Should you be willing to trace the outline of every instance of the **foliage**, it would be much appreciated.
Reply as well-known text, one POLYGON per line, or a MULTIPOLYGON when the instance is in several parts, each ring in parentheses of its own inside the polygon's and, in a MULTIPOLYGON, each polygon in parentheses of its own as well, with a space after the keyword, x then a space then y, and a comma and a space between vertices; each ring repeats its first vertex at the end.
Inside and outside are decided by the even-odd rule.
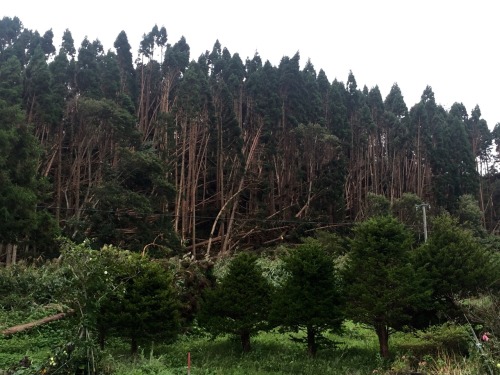
POLYGON ((483 217, 483 213, 482 213, 477 200, 470 194, 459 196, 459 200, 457 210, 455 214, 458 218, 458 220, 462 227, 466 228, 472 231, 476 237, 483 237, 486 235, 485 230, 482 223, 483 217))
MULTIPOLYGON (((58 332, 52 332, 53 338, 50 342, 49 350, 58 352, 59 348, 68 347, 60 352, 66 351, 66 356, 71 347, 71 359, 67 356, 64 361, 64 373, 72 373, 82 366, 87 369, 89 373, 95 373, 96 362, 98 353, 93 349, 91 330, 93 317, 95 320, 95 305, 99 303, 100 298, 105 291, 102 287, 102 280, 99 276, 99 267, 95 267, 96 274, 88 257, 82 256, 85 249, 84 245, 78 247, 65 243, 64 248, 64 263, 63 267, 59 262, 48 263, 39 267, 19 265, 10 267, 3 272, 2 277, 3 282, 10 284, 12 292, 8 299, 2 299, 2 305, 15 309, 22 309, 29 313, 23 315, 20 322, 24 323, 37 318, 30 311, 44 311, 37 319, 50 315, 50 311, 72 310, 76 312, 75 317, 55 326, 64 327, 58 332), (25 299, 16 299, 16 293, 26 295, 25 299), (52 306, 52 310, 47 308, 52 306)), ((29 373, 49 373, 47 369, 56 370, 51 354, 47 362, 38 360, 31 369, 29 373)), ((41 327, 38 331, 43 331, 51 328, 41 327)))
POLYGON ((466 360, 462 355, 457 355, 444 351, 435 356, 427 356, 416 364, 415 359, 412 355, 404 354, 399 357, 390 365, 390 369, 382 373, 389 375, 418 374, 453 375, 471 375, 487 373, 492 374, 496 373, 489 370, 482 365, 480 360, 474 356, 468 357, 466 360))
POLYGON ((342 311, 343 307, 343 300, 340 281, 335 273, 333 259, 325 251, 319 241, 309 238, 284 258, 284 269, 288 275, 283 284, 275 293, 271 315, 271 322, 282 327, 286 330, 296 332, 303 329, 307 331, 306 341, 309 354, 315 356, 324 331, 328 329, 339 329, 343 319, 342 311))
MULTIPOLYGON (((280 255, 288 250, 283 246, 279 246, 268 254, 262 254, 257 258, 256 262, 262 271, 263 275, 274 288, 282 284, 287 276, 286 272, 283 268, 283 261, 280 255)), ((216 259, 213 269, 213 275, 218 279, 224 278, 228 273, 232 258, 228 257, 216 259)))
POLYGON ((480 244, 472 232, 459 226, 457 219, 445 214, 437 217, 432 222, 432 229, 428 242, 419 247, 414 254, 415 265, 423 271, 432 292, 432 296, 436 304, 435 308, 449 316, 453 316, 460 313, 457 309, 457 302, 462 298, 467 298, 492 287, 494 283, 498 281, 498 257, 480 244))
POLYGON ((429 292, 422 283, 417 273, 409 262, 412 239, 410 232, 394 218, 389 216, 379 216, 361 223, 356 226, 351 244, 347 266, 344 272, 348 304, 346 313, 355 321, 373 326, 379 339, 381 356, 385 358, 389 356, 388 346, 389 334, 390 329, 401 329, 406 324, 410 322, 411 313, 406 310, 408 306, 419 306, 427 299, 429 292))
MULTIPOLYGON (((409 315, 429 321, 427 313, 450 312, 450 303, 490 286, 498 274, 490 250, 499 247, 482 229, 483 221, 493 233, 498 221, 498 174, 494 166, 497 158, 490 147, 493 138, 499 144, 500 126, 490 132, 477 105, 468 116, 465 106, 457 102, 448 110, 437 104, 431 87, 426 87, 420 101, 409 111, 397 83, 384 101, 377 86, 361 89, 351 71, 345 82, 328 80, 324 71, 317 73, 310 60, 301 71, 300 54, 283 58, 277 68, 257 54, 244 65, 237 53, 232 55, 217 41, 213 49, 191 63, 186 39, 168 45, 166 30, 156 26, 142 39, 139 59, 134 64, 126 33, 121 31, 115 43, 116 52, 106 52, 100 41, 83 40, 77 52, 70 31, 65 30, 59 55, 55 56, 52 30, 42 33, 26 28, 17 17, 0 19, 0 251, 8 244, 19 244, 18 255, 30 261, 41 253, 45 258, 60 255, 53 242, 60 226, 74 241, 90 237, 98 249, 109 243, 160 257, 172 251, 182 256, 179 238, 192 238, 200 252, 212 226, 228 252, 275 243, 280 239, 298 239, 301 233, 323 227, 349 228, 359 218, 387 213, 387 202, 392 202, 392 212, 418 236, 422 222, 413 207, 425 198, 437 213, 446 208, 472 233, 438 218, 431 228, 431 240, 411 257, 395 250, 397 241, 406 246, 406 238, 381 231, 363 239, 347 257, 338 246, 346 239, 332 240, 328 252, 344 255, 334 261, 338 270, 352 271, 350 281, 379 283, 378 288, 405 307, 384 305, 394 318, 393 328, 402 326, 409 315), (432 290, 435 304, 426 305, 418 296, 432 290), (427 275, 426 288, 421 288, 420 271, 427 275), (418 275, 412 267, 413 260, 419 266, 418 275), (487 177, 477 174, 489 167, 487 177), (359 250, 358 268, 353 267, 359 250)), ((87 245, 64 244, 61 261, 37 267, 20 264, 0 273, 0 301, 4 312, 14 310, 20 320, 38 315, 49 303, 78 311, 66 338, 82 337, 71 358, 88 369, 90 354, 97 354, 95 328, 105 321, 105 300, 118 306, 153 303, 141 298, 155 280, 162 285, 171 283, 143 258, 109 248, 95 252, 87 245)), ((213 280, 178 275, 175 280, 184 305, 185 322, 192 321, 201 289, 213 280)), ((274 285, 284 285, 287 276, 278 258, 258 260, 264 277, 274 285)), ((364 299, 365 306, 377 307, 377 288, 352 288, 352 302, 364 299)), ((109 335, 118 334, 118 323, 131 328, 108 311, 109 335)), ((198 272, 195 265, 184 268, 185 275, 198 272)), ((67 342, 54 344, 62 349, 67 342)))
POLYGON ((50 304, 57 304, 65 283, 65 275, 63 271, 56 262, 47 262, 41 266, 29 265, 24 262, 20 262, 10 267, 0 268, 0 290, 9 292, 0 293, 0 308, 7 310, 29 310, 38 306, 42 306, 50 304))
MULTIPOLYGON (((57 56, 51 29, 43 33, 26 28, 17 17, 0 19, 0 230, 3 244, 18 243, 29 248, 18 256, 55 255, 47 238, 42 250, 38 238, 47 228, 39 223, 50 215, 65 235, 78 242, 87 237, 94 239, 96 248, 108 244, 134 250, 157 249, 160 257, 167 251, 182 252, 177 236, 196 242, 194 249, 201 251, 213 227, 213 244, 231 252, 237 248, 273 244, 279 238, 296 241, 310 230, 332 226, 348 228, 354 221, 387 211, 387 202, 396 203, 408 194, 431 204, 435 213, 444 208, 456 214, 459 198, 465 194, 481 198, 480 208, 488 213, 483 220, 489 232, 495 229, 495 154, 490 146, 498 131, 490 131, 477 106, 468 112, 462 103, 456 103, 448 110, 438 104, 431 87, 426 87, 420 101, 409 110, 399 86, 395 83, 385 99, 377 85, 369 89, 357 82, 353 72, 349 72, 345 81, 329 81, 324 70, 317 71, 311 59, 301 62, 300 53, 283 57, 277 67, 257 54, 243 62, 238 53, 232 53, 219 42, 197 59, 190 59, 190 48, 185 38, 169 44, 165 27, 154 26, 142 39, 138 58, 135 62, 127 33, 121 30, 113 45, 115 50, 107 51, 98 39, 78 41, 77 49, 70 31, 65 29, 57 56), (274 219, 264 225, 255 225, 255 220, 274 219), (42 178, 50 183, 48 189, 40 189, 42 178), (478 175, 489 168, 489 177, 478 175)), ((395 214, 418 233, 419 223, 404 206, 395 214)))
POLYGON ((418 330, 407 333, 403 333, 399 332, 395 334, 392 339, 396 342, 400 351, 410 353, 418 359, 422 360, 424 356, 434 355, 436 356, 443 352, 454 353, 458 355, 468 355, 471 343, 470 334, 468 327, 463 325, 459 325, 452 322, 447 322, 443 324, 430 327, 423 330, 418 330))
POLYGON ((207 289, 203 298, 198 319, 199 324, 214 336, 229 333, 239 336, 244 351, 250 351, 250 336, 269 327, 267 322, 271 301, 272 286, 262 274, 262 270, 256 263, 257 257, 249 253, 241 253, 231 260, 228 272, 213 289, 207 289))
POLYGON ((89 211, 86 234, 92 238, 98 248, 106 244, 114 245, 130 250, 141 251, 147 248, 148 254, 154 257, 164 257, 174 250, 178 252, 180 247, 178 238, 171 228, 169 216, 163 209, 165 202, 173 197, 173 188, 165 178, 165 169, 158 157, 150 150, 139 150, 132 152, 122 148, 120 152, 120 160, 115 167, 106 174, 107 181, 95 189, 96 202, 89 211))
POLYGON ((367 197, 367 210, 366 217, 368 218, 376 216, 384 216, 390 214, 390 204, 389 200, 385 197, 380 195, 372 194, 374 193, 369 193, 367 197))
POLYGON ((460 304, 474 330, 471 333, 475 335, 476 347, 477 352, 481 355, 481 359, 484 364, 494 368, 497 366, 496 363, 500 363, 500 344, 499 340, 500 330, 500 326, 498 318, 500 311, 500 297, 498 291, 492 291, 473 298, 462 300, 460 304))
POLYGON ((299 374, 309 375, 321 373, 327 373, 344 375, 365 374, 370 373, 374 369, 373 348, 361 340, 341 349, 330 348, 321 351, 313 362, 301 346, 289 340, 283 340, 283 335, 276 332, 261 332, 255 337, 252 351, 242 355, 241 351, 235 346, 233 337, 219 337, 212 340, 205 337, 190 337, 166 347, 157 344, 154 348, 145 348, 142 356, 133 363, 122 360, 117 352, 104 361, 110 372, 126 375, 140 373, 150 369, 150 373, 156 374, 171 373, 180 375, 186 373, 187 353, 191 354, 191 373, 208 375, 219 374, 245 375, 250 374, 268 375, 275 374, 299 374))
MULTIPOLYGON (((416 333, 398 333, 393 336, 391 341, 394 352, 398 353, 390 362, 382 361, 377 355, 377 339, 373 331, 365 326, 346 321, 341 335, 326 334, 328 338, 338 343, 336 347, 332 347, 319 351, 314 361, 310 359, 302 346, 285 338, 282 333, 276 331, 260 333, 253 338, 253 350, 243 356, 234 342, 234 338, 222 336, 214 340, 203 336, 184 335, 176 343, 168 344, 158 341, 140 347, 137 358, 132 359, 129 354, 129 343, 117 338, 110 338, 106 349, 99 362, 99 374, 173 374, 178 375, 186 373, 187 353, 191 354, 191 374, 303 374, 308 375, 323 373, 346 375, 377 373, 394 375, 396 369, 406 370, 402 375, 414 370, 416 361, 420 360, 420 370, 431 374, 477 374, 482 373, 478 359, 473 350, 468 356, 438 349, 446 346, 446 343, 459 342, 464 330, 461 326, 447 325, 416 333), (429 340, 436 344, 433 348, 429 346, 429 340)), ((41 327, 35 331, 8 338, 0 338, 0 372, 16 368, 19 374, 34 374, 44 366, 50 369, 51 357, 57 364, 65 349, 65 345, 59 345, 68 329, 68 321, 59 321, 41 327), (20 362, 26 355, 31 362, 30 368, 23 368, 20 362)), ((16 312, 11 310, 7 312, 0 311, 0 323, 16 312)), ((58 372, 65 374, 75 374, 76 369, 72 372, 58 372)))
POLYGON ((70 285, 66 293, 67 303, 77 311, 80 322, 80 329, 86 332, 92 342, 96 342, 95 332, 98 331, 102 345, 108 331, 130 339, 132 354, 136 354, 138 344, 153 338, 173 339, 179 328, 178 301, 173 286, 172 274, 165 269, 158 263, 150 261, 147 257, 108 246, 103 247, 100 251, 91 250, 87 244, 77 245, 66 243, 62 254, 63 265, 69 269, 71 274, 69 281, 70 285))
MULTIPOLYGON (((422 233, 422 217, 421 210, 416 209, 423 203, 421 198, 419 198, 416 194, 410 193, 404 193, 401 197, 394 201, 391 208, 392 214, 408 228, 417 235, 418 234, 422 233)), ((423 234, 422 236, 421 236, 423 241, 423 234)))
MULTIPOLYGON (((22 278, 15 277, 17 267, 8 268, 11 273, 0 279, 19 289, 25 289, 26 284, 38 285, 33 279, 32 274, 45 276, 37 278, 41 281, 30 296, 30 304, 34 301, 57 303, 75 312, 75 317, 71 319, 72 325, 67 328, 64 342, 58 344, 58 348, 71 347, 71 356, 64 360, 64 368, 73 371, 83 366, 89 374, 97 371, 100 352, 97 343, 97 333, 102 333, 104 327, 114 333, 131 339, 132 352, 137 352, 137 345, 153 338, 173 339, 179 328, 177 296, 172 284, 172 275, 159 264, 152 262, 147 258, 111 247, 105 247, 99 251, 90 249, 88 243, 77 245, 65 240, 62 244, 61 262, 53 267, 54 273, 48 265, 37 270, 26 268, 22 278)), ((65 349, 55 349, 61 351, 65 349)))
POLYGON ((199 308, 201 297, 205 289, 214 286, 216 278, 213 273, 214 264, 210 261, 197 261, 192 259, 187 255, 181 258, 175 257, 168 259, 169 267, 174 274, 174 283, 178 296, 180 304, 181 328, 190 334, 196 332, 196 318, 199 308))
POLYGON ((112 293, 107 295, 100 307, 97 323, 103 341, 106 332, 130 339, 132 356, 137 354, 138 345, 153 340, 173 341, 180 329, 179 314, 179 303, 176 292, 173 287, 173 275, 159 263, 150 260, 137 254, 128 253, 123 256, 117 254, 112 264, 108 264, 105 272, 108 277, 107 282, 111 282, 116 286, 112 293))
POLYGON ((36 173, 36 162, 40 152, 36 138, 32 135, 31 130, 23 121, 21 109, 16 105, 8 105, 4 98, 0 96, 0 229, 0 244, 16 244, 28 238, 37 227, 37 215, 36 206, 39 201, 39 197, 42 180, 36 173))
MULTIPOLYGON (((77 245, 65 240, 62 244, 62 253, 60 262, 48 263, 38 267, 21 264, 0 270, 0 285, 8 289, 12 293, 0 295, 0 306, 6 311, 11 310, 28 311, 17 318, 17 322, 26 322, 37 318, 32 311, 44 312, 37 319, 50 315, 50 311, 64 309, 75 311, 75 317, 68 320, 62 335, 57 335, 60 341, 51 343, 52 351, 47 364, 36 364, 41 372, 44 367, 46 374, 56 370, 56 362, 59 373, 74 373, 75 369, 84 368, 89 374, 97 371, 100 352, 97 346, 97 332, 104 327, 112 333, 131 339, 132 350, 136 352, 138 343, 143 343, 153 339, 172 340, 178 331, 179 325, 177 292, 174 290, 172 274, 159 263, 151 261, 146 257, 109 247, 105 247, 99 251, 90 249, 87 243, 77 245), (42 308, 45 306, 52 306, 52 310, 42 308)), ((16 321, 11 321, 8 325, 15 325, 16 321)))

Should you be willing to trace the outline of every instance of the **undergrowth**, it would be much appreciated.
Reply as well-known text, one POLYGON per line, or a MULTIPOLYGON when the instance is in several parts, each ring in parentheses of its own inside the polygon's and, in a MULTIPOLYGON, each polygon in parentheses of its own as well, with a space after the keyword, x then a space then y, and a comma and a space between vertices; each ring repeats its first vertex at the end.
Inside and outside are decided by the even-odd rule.
MULTIPOLYGON (((111 339, 101 354, 100 374, 140 375, 145 374, 174 375, 187 374, 187 357, 190 352, 192 375, 220 375, 323 374, 355 375, 362 374, 402 375, 418 371, 427 374, 441 374, 460 375, 489 373, 474 351, 467 353, 467 338, 463 326, 446 325, 426 331, 394 334, 391 339, 391 347, 394 354, 390 361, 382 360, 378 354, 378 342, 372 330, 364 326, 347 322, 341 335, 328 335, 338 345, 320 350, 315 359, 310 358, 304 347, 278 332, 261 333, 252 340, 252 352, 243 353, 237 340, 229 336, 212 339, 201 333, 183 336, 173 344, 154 343, 140 348, 138 357, 131 357, 129 343, 120 339, 111 339), (447 352, 446 347, 459 349, 447 352)), ((0 338, 0 374, 32 374, 36 372, 7 372, 26 356, 31 360, 32 368, 40 368, 54 355, 53 349, 66 340, 65 332, 69 330, 68 323, 61 321, 52 323, 25 333, 0 338)), ((0 325, 3 329, 7 320, 10 324, 13 320, 4 310, 0 315, 0 325)))

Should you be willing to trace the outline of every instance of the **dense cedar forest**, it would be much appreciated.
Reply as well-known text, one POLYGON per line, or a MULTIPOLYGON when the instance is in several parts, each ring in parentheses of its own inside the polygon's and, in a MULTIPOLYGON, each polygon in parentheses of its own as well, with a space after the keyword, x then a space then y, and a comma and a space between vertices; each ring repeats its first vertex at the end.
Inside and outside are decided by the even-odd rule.
POLYGON ((500 231, 500 174, 495 166, 500 139, 500 124, 489 128, 478 106, 469 110, 459 102, 446 109, 439 105, 430 86, 424 88, 419 103, 406 103, 397 83, 383 99, 378 87, 360 87, 353 72, 346 72, 346 81, 330 80, 323 70, 316 71, 311 61, 301 62, 299 53, 283 57, 277 67, 257 54, 245 60, 217 42, 201 56, 191 56, 187 40, 169 41, 165 27, 154 27, 143 36, 140 46, 130 46, 125 30, 117 35, 113 48, 106 51, 98 40, 74 41, 69 30, 56 42, 51 29, 42 35, 25 27, 17 17, 0 20, 0 262, 13 262, 17 258, 49 257, 55 255, 54 239, 61 234, 78 242, 88 238, 94 245, 113 244, 131 250, 162 254, 188 252, 197 258, 230 253, 236 248, 258 248, 296 240, 318 228, 342 231, 369 215, 371 198, 384 195, 391 203, 410 202, 409 210, 415 215, 414 204, 429 203, 433 212, 457 211, 460 196, 472 196, 479 204, 484 228, 491 233, 500 231))

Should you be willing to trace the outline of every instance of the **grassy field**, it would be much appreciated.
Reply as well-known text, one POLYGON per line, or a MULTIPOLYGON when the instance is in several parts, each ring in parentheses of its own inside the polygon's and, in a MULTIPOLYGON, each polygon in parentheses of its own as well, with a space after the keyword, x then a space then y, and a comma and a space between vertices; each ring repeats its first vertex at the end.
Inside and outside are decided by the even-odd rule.
POLYGON ((213 340, 203 337, 184 337, 172 345, 166 346, 158 345, 142 349, 140 357, 133 361, 134 369, 130 368, 128 352, 128 347, 122 345, 121 354, 118 350, 120 343, 114 342, 112 349, 103 360, 104 366, 110 373, 129 374, 187 374, 187 352, 191 355, 191 374, 195 375, 202 374, 264 374, 369 374, 377 367, 377 350, 373 335, 367 333, 366 337, 360 337, 350 342, 339 343, 337 347, 320 350, 316 358, 312 359, 308 357, 304 345, 289 340, 287 336, 279 333, 263 333, 253 339, 251 353, 242 353, 239 341, 229 337, 224 337, 213 340))
MULTIPOLYGON (((454 374, 459 375, 489 373, 481 366, 480 359, 474 352, 467 356, 468 344, 466 332, 462 327, 449 326, 418 334, 406 334, 398 333, 392 336, 390 344, 393 355, 390 361, 383 361, 378 354, 378 344, 374 333, 369 328, 347 322, 342 336, 329 335, 330 339, 336 342, 335 347, 321 349, 314 360, 308 357, 304 345, 290 340, 288 336, 277 332, 263 333, 252 339, 252 352, 242 354, 239 341, 229 337, 221 337, 214 340, 202 334, 181 337, 173 344, 154 343, 140 348, 138 357, 131 359, 128 343, 117 339, 111 340, 100 356, 99 364, 102 374, 136 375, 147 374, 169 375, 187 374, 187 357, 190 352, 191 363, 190 374, 195 375, 219 375, 322 374, 408 374, 414 371, 429 374, 454 374)), ((4 374, 24 356, 29 357, 34 365, 46 362, 53 354, 53 348, 68 338, 64 337, 70 330, 69 322, 59 321, 10 337, 0 337, 0 375, 4 374)), ((2 312, 0 316, 0 330, 27 318, 21 314, 2 312)))

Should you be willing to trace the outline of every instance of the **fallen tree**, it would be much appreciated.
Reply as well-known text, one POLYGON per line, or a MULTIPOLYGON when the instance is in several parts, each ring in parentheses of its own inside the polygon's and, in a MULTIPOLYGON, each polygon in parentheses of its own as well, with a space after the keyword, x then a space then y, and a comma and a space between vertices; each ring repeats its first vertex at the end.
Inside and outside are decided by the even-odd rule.
POLYGON ((62 319, 73 314, 74 314, 74 310, 68 310, 70 311, 60 313, 46 317, 42 319, 19 325, 14 326, 1 331, 2 335, 9 336, 21 332, 31 329, 38 326, 62 319))

